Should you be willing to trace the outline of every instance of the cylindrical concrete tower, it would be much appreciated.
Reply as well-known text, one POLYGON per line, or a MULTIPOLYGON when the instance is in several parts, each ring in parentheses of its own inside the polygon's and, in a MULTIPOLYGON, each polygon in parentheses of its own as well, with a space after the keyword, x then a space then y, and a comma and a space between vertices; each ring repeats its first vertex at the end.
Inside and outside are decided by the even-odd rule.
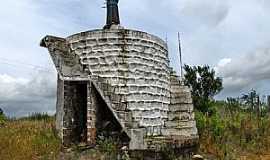
POLYGON ((83 32, 64 38, 50 36, 46 36, 41 42, 41 46, 48 48, 58 73, 58 84, 56 112, 56 126, 64 145, 69 146, 74 143, 86 143, 89 145, 95 145, 97 135, 103 135, 120 138, 124 145, 128 146, 130 150, 157 150, 166 145, 172 145, 176 148, 190 148, 195 146, 198 138, 190 89, 182 84, 177 76, 169 66, 169 61, 167 45, 164 41, 153 35, 144 32, 126 29, 119 25, 118 0, 107 1, 109 21, 103 29, 94 30, 83 32))
POLYGON ((158 37, 143 32, 124 29, 118 29, 116 30, 95 30, 76 34, 67 38, 67 41, 70 45, 71 51, 80 57, 81 64, 87 66, 91 75, 95 75, 103 78, 115 89, 114 93, 123 97, 122 103, 127 103, 127 110, 131 111, 133 120, 133 127, 136 122, 139 127, 147 127, 147 135, 161 135, 161 129, 164 125, 164 120, 168 118, 167 115, 170 98, 169 84, 170 80, 168 52, 166 43, 158 37))

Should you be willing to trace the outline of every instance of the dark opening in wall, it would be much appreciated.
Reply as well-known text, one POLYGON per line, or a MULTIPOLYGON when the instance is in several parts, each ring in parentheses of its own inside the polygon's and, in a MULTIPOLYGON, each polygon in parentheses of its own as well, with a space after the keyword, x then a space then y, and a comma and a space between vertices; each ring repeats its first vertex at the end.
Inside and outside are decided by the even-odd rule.
POLYGON ((64 144, 76 144, 87 141, 87 125, 86 127, 87 119, 87 82, 81 81, 71 81, 73 82, 66 81, 64 85, 64 102, 65 100, 64 107, 64 127, 66 128, 64 131, 63 140, 64 138, 64 144))
POLYGON ((90 85, 93 87, 88 88, 88 81, 64 81, 64 115, 63 124, 64 128, 63 133, 63 141, 65 146, 69 146, 72 144, 76 144, 83 143, 88 144, 89 139, 94 142, 96 138, 103 140, 109 138, 119 142, 119 145, 126 145, 129 143, 130 139, 124 130, 117 118, 116 114, 108 105, 105 101, 100 92, 98 92, 94 85, 90 85), (87 111, 87 100, 88 96, 91 98, 91 104, 89 107, 91 108, 92 112, 87 111), (87 137, 90 132, 89 131, 90 128, 95 130, 94 137, 87 137), (94 115, 86 115, 90 113, 94 115), (88 95, 89 91, 90 95, 88 95))
POLYGON ((93 89, 93 92, 91 93, 95 98, 94 102, 96 106, 96 116, 97 120, 96 122, 97 134, 97 138, 105 139, 108 138, 115 139, 113 140, 117 141, 123 145, 127 145, 128 144, 130 140, 129 138, 123 130, 123 129, 116 118, 114 116, 112 112, 107 105, 101 96, 94 87, 93 89))

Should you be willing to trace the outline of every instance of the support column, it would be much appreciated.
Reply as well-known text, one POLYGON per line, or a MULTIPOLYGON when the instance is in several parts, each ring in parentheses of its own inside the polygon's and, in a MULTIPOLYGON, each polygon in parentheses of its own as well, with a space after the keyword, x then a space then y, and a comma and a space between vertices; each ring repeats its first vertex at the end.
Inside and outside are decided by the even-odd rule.
POLYGON ((96 145, 96 113, 96 106, 94 102, 94 98, 92 92, 93 94, 92 87, 92 83, 89 81, 87 84, 87 141, 88 145, 96 145))

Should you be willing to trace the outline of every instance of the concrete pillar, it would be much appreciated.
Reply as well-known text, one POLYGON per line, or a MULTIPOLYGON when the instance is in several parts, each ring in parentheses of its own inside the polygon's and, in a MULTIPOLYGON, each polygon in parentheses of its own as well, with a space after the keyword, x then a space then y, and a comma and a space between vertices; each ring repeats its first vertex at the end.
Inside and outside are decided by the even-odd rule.
POLYGON ((88 145, 96 145, 96 113, 96 107, 94 102, 95 97, 94 96, 93 98, 94 94, 92 94, 92 83, 90 82, 88 82, 87 87, 87 141, 88 145))

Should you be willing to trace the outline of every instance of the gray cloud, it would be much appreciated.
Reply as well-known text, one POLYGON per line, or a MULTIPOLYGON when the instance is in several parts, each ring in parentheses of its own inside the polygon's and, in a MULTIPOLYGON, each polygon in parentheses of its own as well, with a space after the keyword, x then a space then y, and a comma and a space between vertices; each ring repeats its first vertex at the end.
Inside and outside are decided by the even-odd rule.
POLYGON ((195 26, 192 27, 198 27, 198 25, 207 25, 207 27, 214 27, 221 23, 227 16, 229 12, 229 7, 226 1, 216 1, 210 0, 200 1, 196 1, 192 0, 194 1, 187 1, 187 3, 186 3, 181 11, 184 17, 189 18, 192 20, 188 22, 191 23, 195 26))
POLYGON ((0 107, 3 108, 7 115, 12 116, 25 116, 33 112, 47 112, 51 114, 54 112, 55 108, 56 86, 56 82, 55 73, 40 71, 33 75, 30 79, 12 77, 8 75, 0 75, 0 107))
POLYGON ((245 55, 239 57, 235 57, 232 59, 224 59, 220 61, 216 68, 218 75, 223 77, 224 81, 224 88, 223 95, 237 94, 242 91, 245 92, 252 89, 256 89, 260 92, 265 92, 264 94, 269 94, 269 89, 270 89, 269 85, 264 84, 267 82, 270 83, 270 47, 260 48, 255 51, 245 55), (264 90, 268 89, 268 93, 264 90))
MULTIPOLYGON (((134 1, 126 0, 120 0, 120 12, 122 25, 127 28, 142 30, 157 35, 163 39, 168 38, 171 64, 178 72, 179 68, 177 44, 177 31, 181 32, 182 36, 183 59, 185 63, 192 65, 208 64, 212 66, 225 57, 231 58, 230 64, 219 66, 220 75, 224 77, 225 88, 221 96, 230 96, 233 94, 239 94, 247 88, 253 87, 265 93, 269 90, 269 71, 267 55, 269 51, 270 34, 269 30, 270 26, 270 5, 269 0, 206 0, 202 1, 198 0, 138 0, 134 1), (257 48, 265 48, 253 53, 257 48)), ((85 0, 11 0, 7 1, 3 1, 0 7, 0 16, 1 20, 0 33, 0 106, 5 106, 5 111, 12 115, 23 115, 33 111, 48 111, 53 112, 55 105, 55 74, 44 76, 32 73, 35 69, 18 65, 11 65, 1 62, 2 57, 18 62, 23 62, 34 65, 43 66, 52 71, 54 67, 46 49, 40 48, 38 44, 41 38, 47 34, 63 37, 79 32, 96 28, 101 28, 105 23, 105 10, 101 8, 104 1, 100 0, 93 1, 85 0)))

